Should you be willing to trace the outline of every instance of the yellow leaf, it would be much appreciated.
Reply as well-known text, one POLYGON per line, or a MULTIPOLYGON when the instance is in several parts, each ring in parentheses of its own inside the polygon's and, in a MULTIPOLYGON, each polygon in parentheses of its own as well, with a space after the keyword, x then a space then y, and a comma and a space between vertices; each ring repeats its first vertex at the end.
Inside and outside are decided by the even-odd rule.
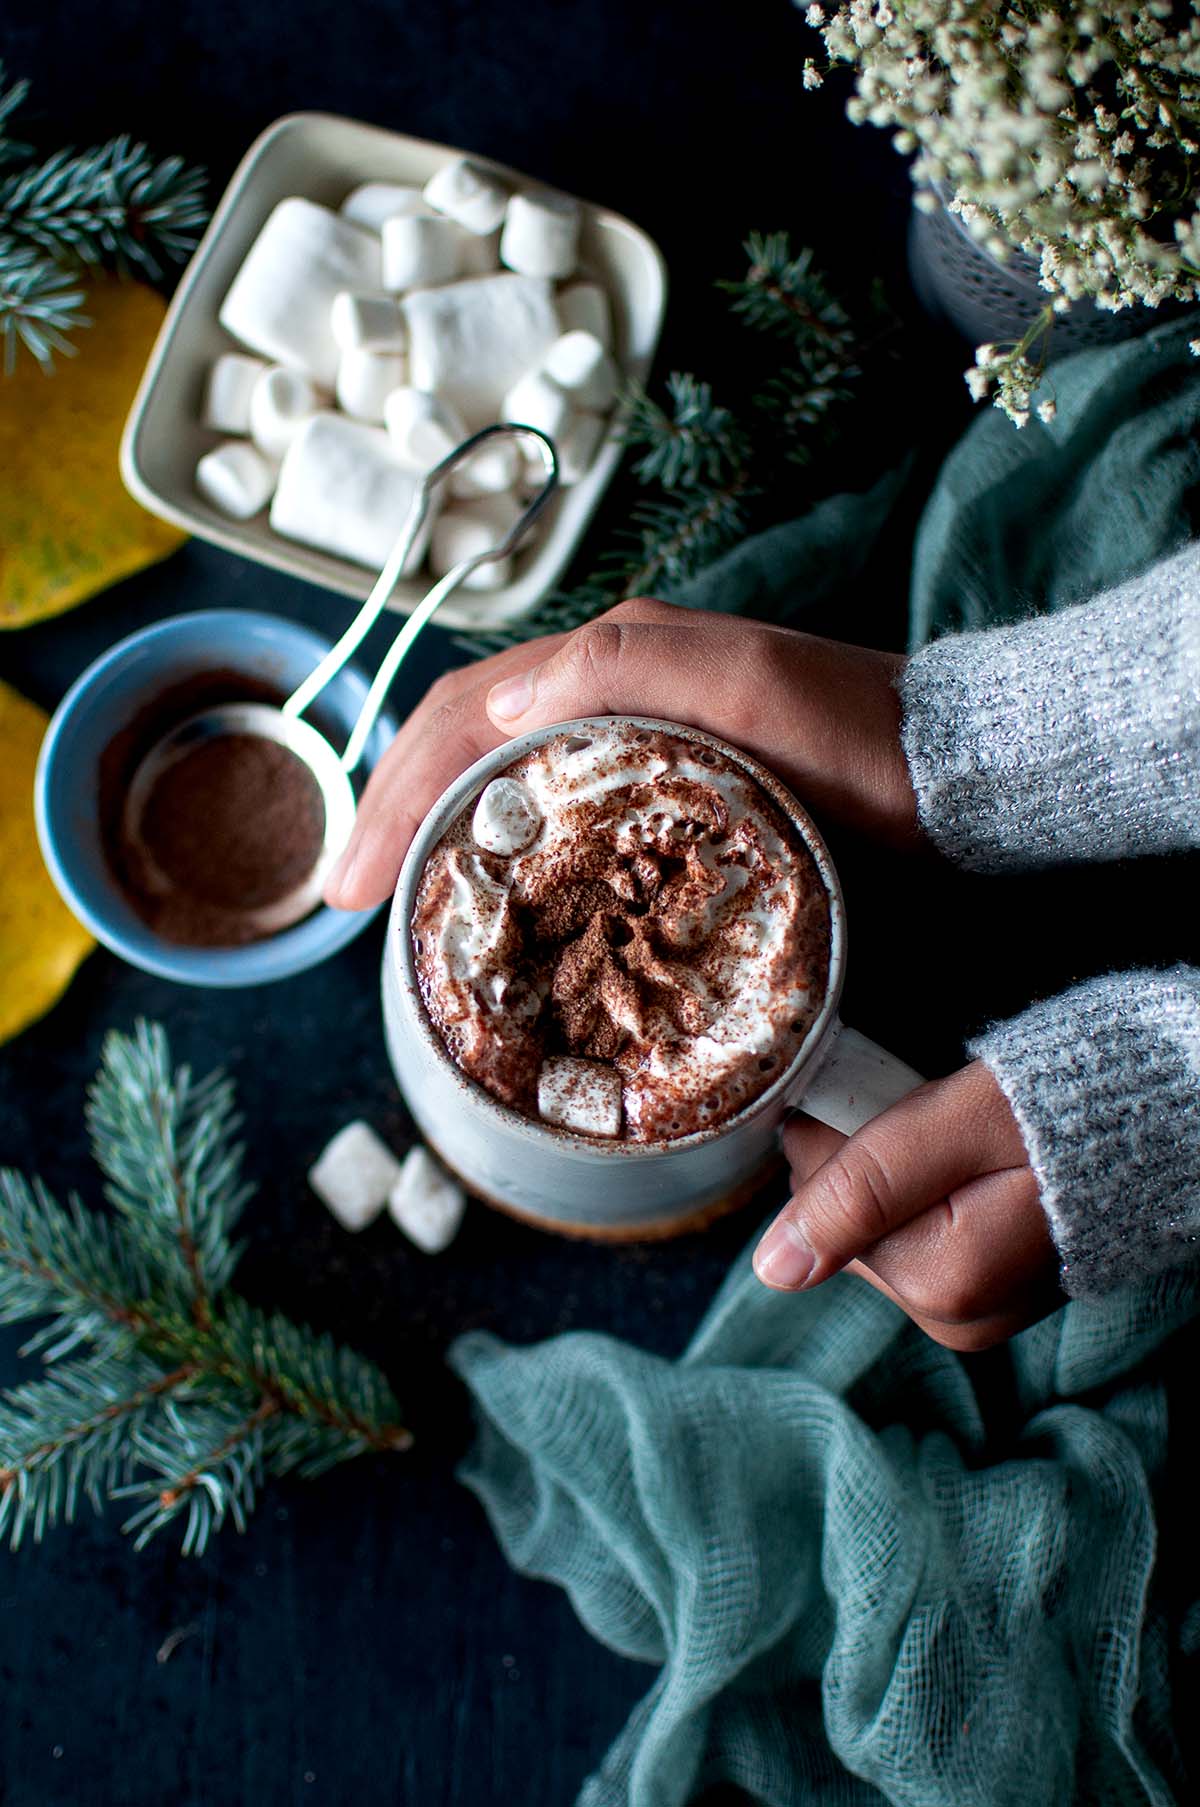
POLYGON ((45 868, 36 837, 33 808, 33 786, 37 755, 48 720, 41 710, 0 681, 0 874, 0 1042, 6 1041, 45 1013, 57 1000, 95 942, 60 899, 45 868))
POLYGON ((123 425, 165 311, 163 300, 145 285, 98 273, 88 277, 86 311, 94 323, 78 335, 76 357, 57 357, 51 376, 22 350, 11 378, 0 375, 0 606, 0 628, 18 627, 59 613, 172 552, 187 536, 144 511, 124 490, 118 471, 118 448, 123 425))

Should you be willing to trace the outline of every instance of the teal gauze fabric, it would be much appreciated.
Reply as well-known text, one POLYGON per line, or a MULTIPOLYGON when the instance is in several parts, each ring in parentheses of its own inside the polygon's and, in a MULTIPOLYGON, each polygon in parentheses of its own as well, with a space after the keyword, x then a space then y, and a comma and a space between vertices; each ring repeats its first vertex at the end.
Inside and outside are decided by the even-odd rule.
MULTIPOLYGON (((1200 1265, 1099 1301, 1076 1301, 989 1359, 986 1372, 935 1345, 862 1281, 843 1275, 811 1295, 775 1296, 753 1278, 747 1253, 735 1268, 681 1361, 670 1362, 598 1335, 574 1334, 521 1350, 480 1332, 458 1340, 450 1359, 475 1399, 479 1437, 462 1471, 515 1567, 564 1586, 582 1620, 604 1644, 658 1669, 645 1697, 580 1795, 580 1807, 682 1807, 717 1783, 732 1782, 763 1807, 1131 1807, 1189 1800, 1171 1720, 1169 1665, 1196 1642, 1200 1616, 1180 1576, 1156 1567, 1169 1392, 1197 1345, 1200 1265)), ((994 410, 979 416, 943 468, 918 528, 910 596, 911 640, 1063 605, 1136 572, 1189 538, 1200 466, 1200 363, 1188 353, 1195 317, 1053 366, 1056 420, 1018 432, 994 410)), ((864 497, 841 497, 731 553, 678 598, 694 605, 800 620, 813 593, 856 580, 900 485, 886 482, 864 497)))

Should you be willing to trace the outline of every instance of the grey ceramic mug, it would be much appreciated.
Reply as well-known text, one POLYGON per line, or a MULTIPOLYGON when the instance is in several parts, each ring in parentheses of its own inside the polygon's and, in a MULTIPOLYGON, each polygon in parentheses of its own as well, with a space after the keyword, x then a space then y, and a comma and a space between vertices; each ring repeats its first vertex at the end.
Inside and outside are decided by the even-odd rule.
POLYGON ((778 1132, 789 1111, 798 1107, 847 1134, 922 1082, 919 1074, 841 1022, 837 1013, 846 962, 845 908, 841 887, 827 848, 804 808, 767 770, 741 751, 698 730, 655 719, 629 717, 631 730, 662 730, 716 751, 749 775, 780 807, 806 843, 827 888, 831 932, 828 982, 820 1010, 789 1066, 750 1105, 721 1124, 689 1136, 655 1142, 604 1141, 541 1125, 508 1108, 464 1075, 445 1050, 424 1009, 417 982, 410 926, 417 888, 427 859, 443 833, 492 777, 529 751, 561 733, 585 734, 602 724, 586 719, 546 726, 504 744, 468 768, 437 800, 411 844, 396 888, 385 943, 382 983, 386 1040, 393 1069, 421 1134, 475 1195, 545 1227, 593 1237, 628 1238, 668 1234, 744 1200, 778 1152, 778 1132))

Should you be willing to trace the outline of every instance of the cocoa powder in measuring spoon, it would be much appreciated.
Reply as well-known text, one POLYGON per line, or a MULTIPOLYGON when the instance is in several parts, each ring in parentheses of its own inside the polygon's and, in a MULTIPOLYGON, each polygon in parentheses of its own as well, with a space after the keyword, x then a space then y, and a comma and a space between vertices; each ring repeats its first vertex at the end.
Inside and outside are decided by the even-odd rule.
MULTIPOLYGON (((252 734, 229 733, 196 744, 160 772, 144 802, 137 837, 130 835, 118 808, 141 750, 164 731, 163 712, 158 709, 144 731, 127 737, 109 774, 101 811, 110 861, 132 906, 157 934, 177 944, 210 947, 241 945, 266 936, 248 915, 286 897, 310 873, 321 851, 325 829, 324 805, 317 782, 305 764, 283 745, 252 734)), ((194 706, 171 710, 174 722, 196 712, 194 706)))

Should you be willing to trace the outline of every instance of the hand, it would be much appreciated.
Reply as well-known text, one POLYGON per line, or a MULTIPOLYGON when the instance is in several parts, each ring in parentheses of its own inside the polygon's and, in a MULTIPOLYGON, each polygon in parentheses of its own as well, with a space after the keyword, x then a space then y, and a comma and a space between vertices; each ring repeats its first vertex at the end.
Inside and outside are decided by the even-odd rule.
POLYGON ((953 1350, 975 1351, 1005 1340, 1063 1302, 1057 1283, 1057 1259, 1023 1139, 1006 1099, 986 1066, 977 1061, 947 1078, 922 1086, 849 1137, 799 1115, 786 1126, 783 1143, 792 1169, 794 1195, 760 1242, 754 1258, 755 1272, 767 1285, 787 1291, 811 1287, 847 1267, 892 1299, 934 1340, 953 1350))
POLYGON ((529 643, 440 677, 402 728, 368 782, 348 848, 326 884, 326 901, 340 908, 361 909, 385 900, 395 885, 407 847, 430 806, 456 776, 483 753, 532 728, 581 716, 618 713, 655 716, 708 730, 763 761, 811 807, 899 845, 917 839, 916 806, 899 740, 900 702, 894 685, 903 659, 744 619, 693 611, 639 598, 572 632, 529 643))

